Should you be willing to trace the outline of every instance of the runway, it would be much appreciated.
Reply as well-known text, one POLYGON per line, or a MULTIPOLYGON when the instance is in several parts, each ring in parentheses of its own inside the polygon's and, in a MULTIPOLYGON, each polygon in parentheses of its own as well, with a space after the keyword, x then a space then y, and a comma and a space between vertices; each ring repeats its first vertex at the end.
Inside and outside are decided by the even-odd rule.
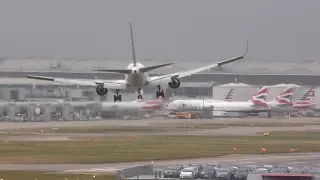
POLYGON ((229 118, 207 119, 203 119, 199 120, 195 119, 170 119, 158 118, 135 120, 125 120, 119 119, 101 120, 79 121, 61 121, 39 122, 1 122, 0 130, 10 129, 31 128, 62 127, 78 127, 101 126, 122 126, 120 127, 127 126, 135 127, 144 126, 155 126, 175 124, 187 124, 189 125, 201 123, 207 124, 214 123, 225 123, 227 126, 227 123, 236 123, 234 122, 243 123, 256 123, 260 121, 267 122, 280 122, 293 124, 298 123, 303 123, 307 125, 311 123, 318 123, 320 126, 319 118, 306 118, 300 117, 284 119, 259 118, 255 117, 250 117, 248 118, 229 118))
MULTIPOLYGON (((233 165, 237 164, 248 165, 274 164, 281 165, 293 166, 304 167, 306 166, 311 167, 320 167, 320 153, 287 153, 285 154, 277 154, 241 155, 230 155, 213 158, 188 159, 178 160, 153 161, 154 167, 156 169, 162 169, 166 167, 171 164, 180 164, 199 163, 203 164, 208 163, 212 163, 217 162, 223 165, 233 165)), ((152 162, 148 161, 146 162, 117 163, 107 164, 42 164, 0 164, 0 170, 16 170, 39 171, 52 171, 66 173, 83 173, 96 172, 103 173, 114 172, 121 169, 138 165, 142 165, 151 164, 152 162)))

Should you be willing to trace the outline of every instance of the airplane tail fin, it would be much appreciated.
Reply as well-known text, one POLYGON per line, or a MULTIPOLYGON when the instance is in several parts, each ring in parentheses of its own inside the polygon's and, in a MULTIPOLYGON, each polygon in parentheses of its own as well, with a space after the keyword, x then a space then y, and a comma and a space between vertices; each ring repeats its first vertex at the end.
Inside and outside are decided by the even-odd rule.
POLYGON ((136 67, 136 56, 134 43, 133 32, 132 28, 132 24, 130 21, 130 26, 131 40, 132 49, 133 63, 134 67, 136 67))
POLYGON ((312 87, 308 89, 295 103, 293 103, 292 107, 295 108, 306 108, 312 106, 312 103, 311 102, 315 96, 315 89, 316 88, 312 87))
MULTIPOLYGON (((137 65, 136 54, 134 40, 133 35, 133 31, 132 24, 130 21, 130 33, 131 39, 132 53, 133 67, 136 67, 137 65)), ((173 63, 168 63, 152 66, 139 68, 139 71, 143 73, 156 69, 163 67, 173 65, 171 64, 175 64, 178 62, 171 62, 173 63)), ((111 72, 125 74, 130 74, 132 71, 129 69, 99 69, 97 70, 92 70, 94 71, 107 72, 111 72)))
POLYGON ((265 101, 268 95, 269 90, 269 86, 265 86, 260 89, 259 90, 256 94, 249 99, 248 102, 252 102, 254 105, 258 105, 262 106, 267 107, 267 103, 265 101))
POLYGON ((234 89, 233 88, 231 89, 230 90, 226 96, 225 99, 225 101, 227 101, 231 102, 233 97, 234 89))
POLYGON ((289 87, 287 88, 282 92, 278 95, 276 96, 274 100, 280 104, 288 104, 292 105, 292 101, 291 100, 293 95, 295 91, 295 88, 293 87, 289 87))

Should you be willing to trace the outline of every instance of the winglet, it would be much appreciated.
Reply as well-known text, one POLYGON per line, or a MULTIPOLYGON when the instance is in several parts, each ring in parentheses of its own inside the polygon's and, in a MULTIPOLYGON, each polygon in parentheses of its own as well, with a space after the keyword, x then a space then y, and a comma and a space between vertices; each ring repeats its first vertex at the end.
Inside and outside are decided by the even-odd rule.
POLYGON ((247 40, 246 50, 244 54, 241 56, 245 57, 247 55, 249 48, 249 37, 247 40))
POLYGON ((22 67, 20 63, 20 60, 19 59, 17 60, 20 68, 20 71, 23 72, 22 67))
POLYGON ((218 62, 217 64, 218 66, 222 66, 222 65, 237 61, 242 59, 247 55, 249 47, 249 39, 248 37, 246 48, 246 50, 244 54, 240 56, 235 57, 231 59, 226 60, 218 62))
POLYGON ((131 38, 132 50, 133 62, 134 68, 136 65, 136 56, 134 42, 133 35, 132 24, 130 21, 130 26, 131 38))

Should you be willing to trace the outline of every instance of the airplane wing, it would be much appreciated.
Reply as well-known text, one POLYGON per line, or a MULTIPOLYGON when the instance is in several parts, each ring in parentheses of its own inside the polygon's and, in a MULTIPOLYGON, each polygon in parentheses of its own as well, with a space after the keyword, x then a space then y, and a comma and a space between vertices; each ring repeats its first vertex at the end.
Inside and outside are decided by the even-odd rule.
POLYGON ((211 64, 210 65, 198 68, 180 72, 165 75, 150 77, 147 83, 147 85, 160 85, 165 84, 171 82, 175 78, 179 79, 187 76, 192 76, 190 75, 194 74, 217 67, 230 63, 243 59, 248 52, 248 47, 249 39, 247 42, 246 52, 243 55, 232 58, 226 60, 211 64))
POLYGON ((58 78, 51 77, 39 76, 28 75, 27 78, 32 79, 48 81, 75 85, 81 85, 92 86, 96 87, 99 84, 103 84, 105 88, 116 89, 126 89, 127 87, 125 80, 103 80, 95 79, 89 80, 83 79, 85 80, 76 79, 58 78))
POLYGON ((215 67, 217 67, 233 62, 243 59, 244 57, 247 53, 247 50, 246 53, 244 55, 240 56, 239 56, 222 61, 212 64, 207 66, 181 72, 164 75, 159 76, 149 77, 148 85, 158 85, 168 83, 174 78, 182 78, 187 76, 191 76, 193 74, 207 70, 209 70, 215 67))

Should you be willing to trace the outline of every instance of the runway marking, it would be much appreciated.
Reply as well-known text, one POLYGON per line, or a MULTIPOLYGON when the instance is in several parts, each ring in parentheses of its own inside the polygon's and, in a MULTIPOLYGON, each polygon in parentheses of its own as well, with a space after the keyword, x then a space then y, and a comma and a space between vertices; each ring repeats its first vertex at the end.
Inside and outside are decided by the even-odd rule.
POLYGON ((307 162, 292 162, 288 163, 284 163, 287 164, 300 164, 309 163, 307 162))
POLYGON ((103 172, 111 172, 119 170, 122 170, 118 168, 92 168, 90 169, 83 169, 69 170, 65 170, 65 172, 100 172, 98 171, 103 172))
POLYGON ((124 168, 128 168, 133 167, 135 166, 120 166, 118 167, 107 167, 95 168, 81 169, 65 170, 65 172, 100 172, 98 171, 103 172, 113 172, 124 169, 124 168))

